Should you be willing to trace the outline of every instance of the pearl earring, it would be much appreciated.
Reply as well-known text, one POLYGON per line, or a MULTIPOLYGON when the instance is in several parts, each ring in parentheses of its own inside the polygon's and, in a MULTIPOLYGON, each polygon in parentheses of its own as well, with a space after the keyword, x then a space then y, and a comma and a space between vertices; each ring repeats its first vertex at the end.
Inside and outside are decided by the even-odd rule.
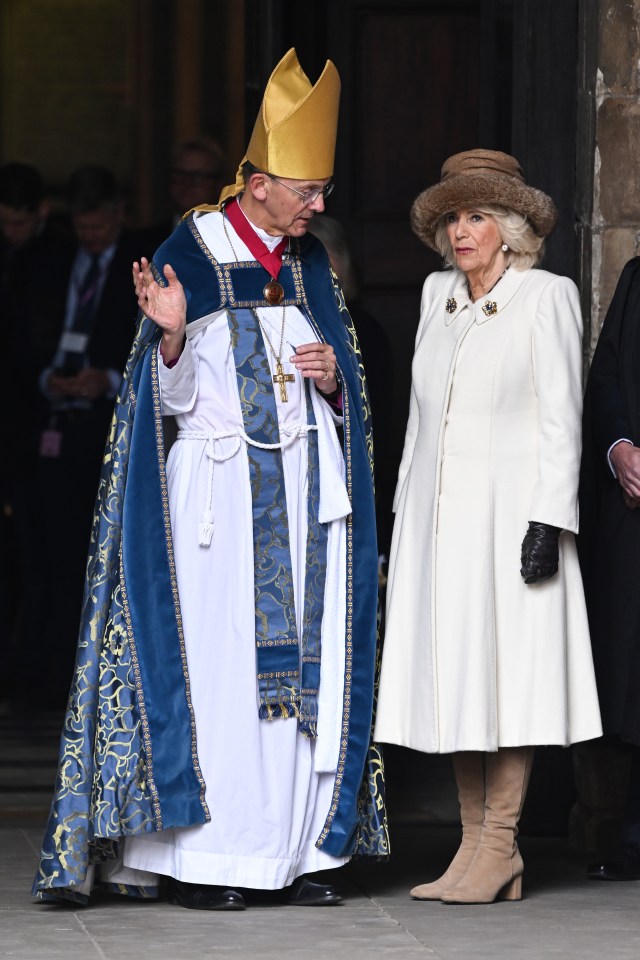
POLYGON ((501 246, 501 250, 505 253, 509 250, 509 248, 507 244, 503 242, 501 246))

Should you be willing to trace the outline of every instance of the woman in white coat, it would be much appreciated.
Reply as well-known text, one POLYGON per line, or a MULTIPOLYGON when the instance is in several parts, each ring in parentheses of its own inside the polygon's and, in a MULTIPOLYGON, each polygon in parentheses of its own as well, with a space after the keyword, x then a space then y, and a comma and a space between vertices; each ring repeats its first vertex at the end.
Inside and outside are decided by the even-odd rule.
POLYGON ((517 160, 498 151, 474 150, 452 156, 443 166, 441 181, 418 196, 411 211, 414 232, 440 254, 451 269, 428 276, 424 286, 412 373, 411 407, 394 506, 396 514, 389 570, 387 620, 375 738, 429 753, 452 753, 463 826, 463 841, 447 872, 439 880, 413 888, 412 897, 458 904, 520 898, 523 863, 515 840, 536 744, 567 744, 599 736, 601 728, 581 579, 574 540, 578 527, 577 491, 580 456, 582 329, 578 292, 571 280, 535 268, 557 215, 551 198, 526 184, 517 160))

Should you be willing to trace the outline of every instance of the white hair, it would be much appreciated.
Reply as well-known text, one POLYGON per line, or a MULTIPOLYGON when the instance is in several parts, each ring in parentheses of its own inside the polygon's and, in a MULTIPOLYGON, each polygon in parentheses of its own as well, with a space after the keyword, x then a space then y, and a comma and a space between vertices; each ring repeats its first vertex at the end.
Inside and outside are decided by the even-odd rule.
MULTIPOLYGON (((484 215, 492 216, 496 223, 502 240, 510 248, 506 255, 510 265, 520 271, 536 266, 541 260, 544 253, 544 239, 536 234, 530 222, 525 215, 496 205, 487 204, 485 205, 475 205, 471 208, 484 215)), ((435 232, 434 244, 448 266, 456 266, 454 253, 447 232, 446 214, 438 220, 435 232)))

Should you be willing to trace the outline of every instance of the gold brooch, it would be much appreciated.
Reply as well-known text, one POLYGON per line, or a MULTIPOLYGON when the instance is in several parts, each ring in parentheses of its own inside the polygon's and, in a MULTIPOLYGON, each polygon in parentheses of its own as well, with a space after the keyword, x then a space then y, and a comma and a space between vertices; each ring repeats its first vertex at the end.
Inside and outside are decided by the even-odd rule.
POLYGON ((454 313, 457 308, 457 301, 453 298, 449 298, 446 302, 446 312, 450 314, 454 313))
POLYGON ((496 301, 487 301, 483 304, 482 309, 483 313, 488 317, 490 317, 496 314, 498 309, 496 301))

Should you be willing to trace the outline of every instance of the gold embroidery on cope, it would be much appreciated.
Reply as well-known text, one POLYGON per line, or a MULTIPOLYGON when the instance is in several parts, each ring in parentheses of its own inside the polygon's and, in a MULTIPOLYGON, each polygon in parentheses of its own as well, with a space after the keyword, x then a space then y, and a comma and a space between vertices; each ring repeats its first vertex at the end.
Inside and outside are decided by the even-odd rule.
MULTIPOLYGON (((346 518, 346 564, 347 568, 346 599, 347 612, 346 623, 345 678, 342 725, 343 735, 340 742, 339 756, 334 784, 332 804, 316 846, 321 847, 328 834, 334 819, 341 793, 347 750, 347 737, 350 719, 353 660, 353 545, 352 514, 346 518)), ((343 423, 345 442, 346 489, 350 499, 352 495, 351 425, 348 393, 343 389, 343 423)), ((309 321, 320 342, 326 342, 310 309, 307 299, 300 264, 296 263, 292 268, 297 291, 298 284, 309 321)), ((338 367, 340 378, 344 384, 344 377, 338 367)))
POLYGON ((188 221, 191 232, 199 246, 215 270, 217 276, 221 298, 220 303, 220 307, 225 307, 228 301, 228 290, 226 286, 222 270, 218 262, 213 256, 211 252, 205 243, 195 223, 195 218, 192 213, 188 221))
POLYGON ((156 443, 160 472, 161 493, 165 534, 169 564, 171 585, 184 679, 187 703, 190 717, 191 733, 191 751, 193 768, 200 785, 200 802, 208 821, 211 817, 205 797, 205 784, 198 759, 196 727, 190 687, 187 659, 178 589, 171 525, 164 448, 164 437, 160 394, 157 370, 157 353, 154 349, 152 360, 152 388, 156 436, 156 443))
POLYGON ((153 774, 153 760, 146 708, 143 696, 136 642, 134 636, 122 561, 122 553, 120 549, 119 566, 119 573, 122 607, 127 630, 132 663, 136 696, 140 717, 142 735, 141 739, 146 761, 146 783, 152 803, 155 829, 162 830, 162 813, 153 774))

